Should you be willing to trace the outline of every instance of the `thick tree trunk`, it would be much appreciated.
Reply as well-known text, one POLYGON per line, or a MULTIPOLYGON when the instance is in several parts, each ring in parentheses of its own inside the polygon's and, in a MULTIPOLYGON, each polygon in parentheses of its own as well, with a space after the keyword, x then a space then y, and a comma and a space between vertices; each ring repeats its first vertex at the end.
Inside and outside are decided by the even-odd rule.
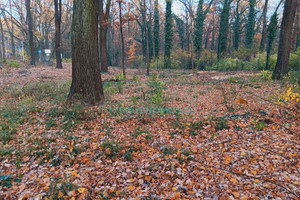
POLYGON ((267 32, 267 17, 268 1, 270 0, 265 0, 265 3, 263 11, 263 25, 262 36, 260 46, 260 51, 262 51, 266 48, 265 47, 267 32))
POLYGON ((26 6, 27 16, 28 29, 29 35, 29 41, 30 57, 30 63, 31 65, 35 65, 35 58, 34 47, 34 43, 33 26, 33 22, 31 12, 30 0, 26 0, 25 2, 26 6))
POLYGON ((293 24, 296 12, 297 4, 297 0, 286 0, 284 7, 283 17, 281 27, 280 38, 278 50, 278 54, 276 66, 273 73, 273 78, 277 79, 277 80, 282 78, 282 75, 288 74, 289 68, 289 64, 290 50, 291 42, 290 38, 292 34, 293 24))
POLYGON ((123 72, 124 77, 126 77, 125 66, 125 45, 124 40, 123 27, 122 12, 122 0, 119 0, 118 5, 119 3, 119 11, 120 27, 121 43, 122 47, 121 58, 122 56, 121 60, 122 58, 121 64, 123 72))
POLYGON ((2 20, 1 15, 0 17, 0 24, 1 34, 2 48, 2 55, 3 63, 7 62, 6 61, 6 57, 5 52, 6 51, 5 47, 5 43, 4 34, 2 20))
POLYGON ((63 68, 62 64, 61 53, 61 25, 62 1, 60 0, 54 0, 55 10, 55 44, 56 60, 56 64, 57 62, 56 68, 61 69, 63 68))
POLYGON ((102 103, 104 100, 103 88, 101 79, 101 75, 99 61, 98 34, 98 25, 97 14, 96 10, 97 0, 74 0, 73 12, 72 33, 72 82, 70 90, 69 97, 73 97, 75 94, 79 95, 81 99, 90 104, 102 103))

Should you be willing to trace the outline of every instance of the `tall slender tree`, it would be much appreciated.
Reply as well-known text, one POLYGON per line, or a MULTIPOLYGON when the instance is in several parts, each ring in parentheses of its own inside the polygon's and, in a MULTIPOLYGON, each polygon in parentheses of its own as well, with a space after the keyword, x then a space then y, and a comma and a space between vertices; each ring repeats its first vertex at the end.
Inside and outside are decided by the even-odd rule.
POLYGON ((234 27, 234 42, 233 46, 235 50, 238 50, 239 46, 240 38, 240 13, 239 8, 240 0, 237 0, 236 5, 236 15, 234 27))
POLYGON ((61 28, 62 10, 62 0, 54 0, 55 10, 55 44, 56 62, 56 68, 61 69, 63 68, 62 64, 61 51, 61 28))
POLYGON ((256 0, 249 0, 249 9, 248 22, 246 28, 246 46, 247 48, 251 48, 252 46, 255 33, 255 19, 256 13, 255 8, 256 4, 256 0))
POLYGON ((300 6, 297 7, 299 7, 298 9, 299 11, 296 18, 296 30, 297 28, 296 33, 297 31, 296 35, 297 33, 296 38, 296 48, 295 50, 299 49, 297 48, 300 47, 300 6))
POLYGON ((107 35, 109 23, 110 11, 111 4, 111 0, 108 0, 106 1, 105 12, 103 7, 104 5, 103 0, 99 0, 99 21, 100 29, 99 33, 100 43, 100 55, 101 71, 104 72, 108 72, 108 59, 107 40, 107 35))
POLYGON ((266 65, 265 69, 267 70, 271 69, 269 67, 269 62, 272 48, 274 40, 275 40, 277 30, 278 22, 278 16, 277 11, 275 11, 271 18, 270 23, 268 27, 268 38, 266 51, 267 55, 266 60, 266 65))
POLYGON ((176 21, 177 31, 179 36, 180 42, 180 46, 182 50, 184 49, 185 41, 185 30, 184 21, 178 17, 176 15, 176 21))
POLYGON ((206 9, 204 11, 203 6, 203 0, 199 0, 198 6, 197 9, 197 13, 195 21, 195 26, 194 37, 195 35, 194 43, 195 49, 198 55, 199 56, 202 50, 203 33, 204 27, 204 22, 207 14, 213 2, 213 0, 210 0, 210 2, 206 9))
POLYGON ((265 0, 265 4, 264 6, 262 16, 263 14, 263 23, 262 36, 260 44, 260 51, 263 51, 265 49, 265 45, 267 33, 267 18, 268 2, 270 0, 265 0))
POLYGON ((119 10, 119 15, 120 25, 119 30, 120 28, 121 44, 121 51, 122 49, 121 56, 121 65, 123 72, 123 76, 126 77, 125 66, 125 46, 123 30, 123 25, 122 8, 123 0, 118 0, 119 10))
POLYGON ((35 65, 35 60, 34 43, 34 38, 33 27, 33 23, 31 9, 31 2, 30 0, 26 0, 25 3, 27 14, 28 33, 29 37, 29 41, 30 57, 30 63, 31 65, 35 65))
POLYGON ((173 38, 173 27, 172 10, 172 0, 166 0, 166 6, 165 23, 165 42, 164 59, 164 67, 167 68, 171 68, 171 58, 170 60, 172 46, 173 46, 172 42, 173 38))
POLYGON ((147 13, 146 0, 143 0, 143 7, 145 19, 145 31, 146 39, 145 37, 146 41, 146 58, 147 72, 147 76, 151 75, 150 74, 150 56, 149 41, 149 35, 148 31, 147 18, 147 13))
POLYGON ((6 63, 6 53, 5 55, 6 51, 5 46, 4 31, 3 29, 2 18, 0 14, 0 26, 1 36, 2 50, 2 56, 1 54, 3 62, 4 63, 6 63))
POLYGON ((224 57, 227 50, 227 43, 229 28, 229 23, 230 5, 232 1, 233 0, 224 0, 224 3, 223 8, 221 14, 220 24, 218 42, 218 56, 217 54, 218 60, 219 60, 224 57))
POLYGON ((154 29, 153 33, 154 37, 153 36, 154 40, 154 54, 156 59, 158 59, 159 55, 160 45, 160 38, 159 34, 160 30, 159 18, 158 1, 159 0, 155 0, 154 18, 154 29))
POLYGON ((14 59, 16 58, 16 54, 15 41, 14 25, 13 20, 12 4, 12 2, 13 1, 9 0, 10 13, 11 27, 10 36, 11 34, 11 42, 12 54, 14 59))
POLYGON ((99 62, 98 34, 98 25, 97 6, 98 0, 74 0, 73 11, 72 34, 72 82, 70 90, 69 97, 73 97, 76 93, 77 94, 85 101, 90 104, 95 104, 102 103, 104 100, 103 88, 101 78, 101 74, 99 62))

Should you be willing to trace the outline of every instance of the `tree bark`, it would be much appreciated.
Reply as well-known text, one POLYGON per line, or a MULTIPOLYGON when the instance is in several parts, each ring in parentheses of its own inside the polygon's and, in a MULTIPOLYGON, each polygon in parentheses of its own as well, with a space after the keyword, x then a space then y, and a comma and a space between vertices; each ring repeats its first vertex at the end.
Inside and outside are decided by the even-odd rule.
POLYGON ((101 71, 104 72, 108 72, 108 59, 107 40, 107 28, 109 24, 109 18, 110 12, 111 0, 107 0, 106 7, 106 11, 104 14, 103 4, 103 0, 100 0, 99 13, 100 35, 99 33, 100 41, 100 55, 101 71))
POLYGON ((265 0, 265 3, 263 11, 263 25, 262 36, 260 46, 260 51, 262 51, 266 48, 265 47, 267 32, 267 18, 268 2, 270 0, 265 0))
POLYGON ((149 51, 149 39, 148 34, 147 19, 146 1, 145 0, 143 1, 144 13, 146 23, 145 26, 146 43, 146 58, 147 72, 147 76, 151 75, 150 74, 150 63, 149 58, 150 60, 149 56, 150 58, 149 51))
POLYGON ((61 20, 62 14, 61 16, 62 10, 62 0, 54 0, 55 10, 55 43, 56 61, 56 68, 61 69, 63 68, 62 64, 61 53, 61 20))
POLYGON ((124 77, 126 77, 125 66, 125 45, 124 40, 123 27, 122 12, 122 0, 119 0, 118 5, 119 3, 119 11, 120 27, 121 43, 122 47, 121 58, 122 56, 121 60, 122 58, 121 64, 123 72, 124 77))
POLYGON ((10 32, 11 38, 11 44, 13 59, 16 59, 16 52, 15 48, 14 33, 14 27, 13 18, 12 9, 12 5, 11 0, 9 2, 10 6, 10 10, 11 26, 11 34, 10 32))
POLYGON ((5 43, 4 34, 2 20, 1 15, 0 18, 0 25, 1 33, 2 47, 2 55, 3 63, 6 63, 6 58, 5 51, 6 51, 5 47, 5 43))
POLYGON ((30 0, 26 0, 25 2, 27 14, 28 31, 29 33, 29 40, 30 56, 30 63, 31 65, 35 65, 35 61, 34 44, 34 40, 33 27, 33 23, 31 11, 30 0))
POLYGON ((297 0, 286 0, 284 7, 283 17, 281 25, 280 39, 279 44, 278 50, 278 54, 276 66, 273 73, 273 78, 278 80, 282 78, 283 75, 288 74, 289 68, 289 64, 290 50, 291 42, 290 38, 292 34, 293 24, 296 12, 297 4, 297 0))
POLYGON ((103 103, 104 99, 103 89, 99 61, 98 34, 97 6, 97 0, 74 0, 73 12, 72 33, 72 82, 70 90, 69 97, 74 97, 75 93, 84 101, 90 104, 94 104, 103 103))

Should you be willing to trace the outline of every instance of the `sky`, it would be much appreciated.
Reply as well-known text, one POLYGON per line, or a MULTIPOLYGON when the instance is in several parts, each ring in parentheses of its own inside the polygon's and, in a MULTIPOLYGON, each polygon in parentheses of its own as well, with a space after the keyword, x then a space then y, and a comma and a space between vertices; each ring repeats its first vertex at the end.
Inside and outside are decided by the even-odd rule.
MULTIPOLYGON (((173 12, 177 15, 183 14, 183 7, 182 3, 181 3, 177 0, 173 0, 172 9, 173 12)), ((269 8, 268 13, 271 15, 276 8, 280 0, 269 0, 269 4, 268 2, 269 8)), ((162 6, 164 9, 165 5, 165 0, 159 0, 159 2, 162 6)), ((194 0, 195 4, 196 6, 198 2, 198 0, 194 0)), ((203 0, 206 1, 208 0, 203 0)), ((281 6, 282 7, 283 3, 281 6)), ((263 1, 265 0, 261 0, 263 1)))

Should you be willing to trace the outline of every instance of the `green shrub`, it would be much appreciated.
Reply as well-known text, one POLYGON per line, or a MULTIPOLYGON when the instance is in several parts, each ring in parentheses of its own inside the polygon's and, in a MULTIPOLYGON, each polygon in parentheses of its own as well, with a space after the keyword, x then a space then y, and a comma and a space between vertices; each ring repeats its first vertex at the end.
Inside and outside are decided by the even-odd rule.
POLYGON ((217 62, 217 53, 214 51, 206 49, 204 49, 201 53, 201 55, 199 59, 197 61, 197 65, 198 69, 203 70, 208 66, 211 66, 217 62))
POLYGON ((66 63, 72 63, 72 58, 63 58, 63 62, 66 63))
POLYGON ((21 65, 18 61, 14 60, 7 60, 7 66, 13 68, 20 68, 21 66, 21 65))
POLYGON ((257 47, 250 48, 250 49, 245 47, 241 47, 237 50, 239 51, 235 51, 232 53, 232 57, 235 58, 236 58, 243 61, 249 61, 255 57, 258 52, 259 52, 257 47))
MULTIPOLYGON (((189 52, 179 49, 171 53, 171 56, 172 68, 179 69, 190 69, 191 67, 191 56, 189 52)), ((195 66, 195 63, 194 64, 195 66)))
POLYGON ((143 57, 144 56, 137 56, 136 58, 129 63, 129 67, 134 68, 141 68, 146 67, 143 57))
POLYGON ((164 67, 164 58, 162 57, 158 58, 160 59, 156 59, 154 58, 150 64, 150 68, 155 69, 163 69, 164 67))
POLYGON ((296 51, 291 53, 290 55, 290 59, 289 64, 290 70, 293 70, 298 71, 300 68, 300 46, 296 51))
POLYGON ((261 71, 260 76, 263 80, 271 80, 272 78, 272 73, 269 71, 261 71))

